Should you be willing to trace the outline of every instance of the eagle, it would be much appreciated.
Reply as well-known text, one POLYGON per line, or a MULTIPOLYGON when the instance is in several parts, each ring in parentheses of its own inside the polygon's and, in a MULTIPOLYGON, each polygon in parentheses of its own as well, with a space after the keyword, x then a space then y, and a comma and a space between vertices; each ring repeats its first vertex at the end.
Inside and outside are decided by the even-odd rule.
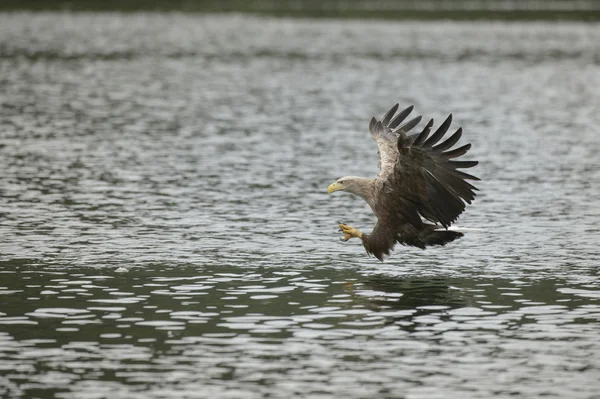
POLYGON ((418 116, 403 123, 414 109, 412 105, 397 113, 400 104, 396 104, 378 121, 374 116, 370 121, 369 130, 378 147, 379 160, 378 164, 379 172, 376 178, 349 176, 340 178, 328 187, 328 192, 345 191, 363 198, 377 217, 377 221, 371 233, 364 233, 343 223, 339 224, 343 242, 355 237, 360 239, 367 253, 382 261, 393 249, 396 243, 424 249, 429 246, 442 246, 463 236, 462 232, 448 229, 451 225, 474 199, 477 188, 467 181, 480 179, 461 170, 476 166, 479 162, 456 160, 472 148, 470 143, 451 150, 462 136, 462 127, 457 130, 445 140, 440 142, 451 126, 452 114, 430 135, 434 122, 432 118, 420 133, 408 134, 422 119, 418 116))

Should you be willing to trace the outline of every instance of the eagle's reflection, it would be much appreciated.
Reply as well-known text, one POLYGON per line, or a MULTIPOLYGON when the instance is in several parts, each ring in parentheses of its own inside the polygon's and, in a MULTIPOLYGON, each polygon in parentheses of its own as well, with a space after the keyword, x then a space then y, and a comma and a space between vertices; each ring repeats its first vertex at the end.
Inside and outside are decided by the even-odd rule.
POLYGON ((471 301, 464 289, 459 288, 452 284, 451 279, 441 277, 425 278, 392 278, 385 276, 376 276, 358 283, 348 282, 345 287, 346 291, 352 296, 354 304, 360 303, 367 308, 385 315, 385 325, 396 324, 403 326, 403 329, 410 330, 414 329, 413 319, 418 316, 435 315, 443 318, 448 310, 463 307, 470 306, 471 301))
POLYGON ((401 309, 412 309, 429 306, 444 306, 449 308, 453 308, 465 306, 465 300, 462 289, 452 286, 449 280, 441 277, 427 278, 414 278, 410 279, 382 277, 378 276, 365 281, 363 286, 375 292, 386 293, 384 297, 373 297, 370 301, 375 307, 401 309))

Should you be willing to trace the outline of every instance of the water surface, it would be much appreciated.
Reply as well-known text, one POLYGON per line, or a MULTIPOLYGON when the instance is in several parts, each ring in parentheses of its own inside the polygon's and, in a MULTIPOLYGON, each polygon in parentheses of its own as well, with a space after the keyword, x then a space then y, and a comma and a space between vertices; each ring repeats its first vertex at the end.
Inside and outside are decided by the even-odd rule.
POLYGON ((597 24, 563 23, 408 22, 303 20, 173 14, 122 14, 4 13, 0 21, 0 396, 81 398, 216 397, 232 398, 293 397, 487 398, 494 397, 600 398, 600 282, 598 278, 600 231, 600 127, 600 31, 597 24), (326 186, 342 175, 375 175, 377 151, 366 129, 371 115, 381 116, 393 103, 414 104, 417 111, 440 122, 451 112, 473 147, 469 155, 480 162, 474 173, 481 177, 479 197, 457 223, 472 230, 448 247, 427 250, 399 247, 385 264, 367 256, 358 241, 340 242, 335 228, 338 219, 368 232, 375 221, 366 204, 348 195, 327 196, 326 186))

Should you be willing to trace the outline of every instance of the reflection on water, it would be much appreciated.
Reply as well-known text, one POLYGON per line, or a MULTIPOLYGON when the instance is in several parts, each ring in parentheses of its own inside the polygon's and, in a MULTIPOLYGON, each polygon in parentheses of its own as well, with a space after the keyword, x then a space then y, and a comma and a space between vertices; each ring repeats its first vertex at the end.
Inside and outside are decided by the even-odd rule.
POLYGON ((16 14, 0 15, 0 397, 128 398, 169 397, 391 397, 426 398, 553 397, 592 398, 599 391, 600 325, 598 262, 600 171, 598 167, 599 137, 600 31, 595 24, 410 23, 268 19, 238 16, 199 16, 175 14, 16 14), (472 157, 479 160, 480 194, 458 224, 472 229, 452 246, 425 251, 401 247, 384 264, 367 257, 359 243, 340 243, 336 231, 336 219, 368 231, 374 222, 366 205, 352 197, 328 198, 325 187, 338 176, 376 174, 376 150, 366 130, 370 115, 379 115, 398 100, 439 121, 450 112, 473 144, 472 157))
MULTIPOLYGON (((543 389, 548 382, 534 370, 565 378, 570 371, 581 381, 593 381, 599 362, 593 348, 600 316, 600 305, 590 302, 585 293, 600 297, 600 291, 570 283, 572 292, 561 292, 565 280, 530 281, 494 279, 398 277, 365 278, 361 273, 328 269, 289 269, 285 270, 188 267, 171 268, 155 264, 154 270, 134 270, 124 274, 106 274, 87 269, 82 272, 21 270, 10 274, 11 285, 1 292, 6 299, 0 321, 4 331, 0 344, 4 372, 13 385, 5 388, 3 394, 34 393, 39 389, 73 393, 74 397, 97 397, 115 389, 124 397, 141 393, 147 384, 192 395, 200 384, 214 394, 261 396, 276 389, 292 393, 361 396, 372 396, 393 385, 417 396, 443 388, 445 394, 479 392, 483 383, 487 392, 523 395, 543 389), (504 373, 503 380, 488 380, 489 373, 504 373), (527 374, 528 384, 506 385, 506 380, 518 383, 527 374), (468 379, 468 386, 455 385, 453 381, 468 379)), ((596 393, 594 386, 579 386, 579 393, 589 395, 596 393)))

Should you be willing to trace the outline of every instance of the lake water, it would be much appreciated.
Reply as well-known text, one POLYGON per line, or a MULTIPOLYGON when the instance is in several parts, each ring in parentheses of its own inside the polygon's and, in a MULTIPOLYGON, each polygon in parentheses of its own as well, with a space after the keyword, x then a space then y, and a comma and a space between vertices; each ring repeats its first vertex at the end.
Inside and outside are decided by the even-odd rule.
POLYGON ((241 15, 0 13, 0 397, 115 398, 342 398, 600 398, 600 25, 591 23, 411 22, 256 18, 241 15), (481 161, 472 172, 482 178, 477 199, 457 223, 469 229, 464 238, 445 247, 425 250, 400 246, 384 264, 367 256, 358 241, 339 242, 337 220, 369 232, 375 220, 365 203, 346 194, 327 195, 326 186, 342 175, 376 175, 377 150, 366 128, 372 115, 380 116, 396 101, 440 122, 450 113, 464 130, 463 141, 474 144, 468 158, 481 161))

